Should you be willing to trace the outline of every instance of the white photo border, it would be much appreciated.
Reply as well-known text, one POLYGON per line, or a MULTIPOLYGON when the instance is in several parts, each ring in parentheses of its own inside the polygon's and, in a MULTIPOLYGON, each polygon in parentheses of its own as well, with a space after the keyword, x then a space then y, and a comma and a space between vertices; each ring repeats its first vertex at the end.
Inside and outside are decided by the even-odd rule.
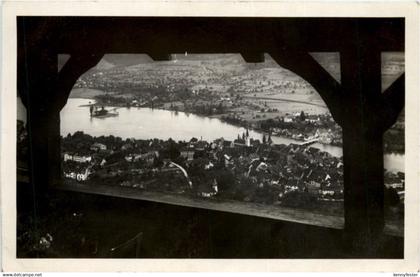
POLYGON ((2 64, 0 124, 0 177, 1 191, 2 269, 6 271, 87 271, 120 271, 127 272, 140 271, 144 272, 151 271, 165 272, 170 271, 297 271, 319 271, 398 272, 405 271, 411 272, 419 270, 420 253, 419 164, 419 111, 419 52, 420 48, 419 7, 416 2, 355 2, 331 1, 327 2, 231 1, 63 1, 4 1, 2 9, 2 64), (16 16, 76 16, 172 16, 251 17, 405 17, 405 44, 406 100, 405 113, 406 135, 405 140, 406 146, 405 161, 406 171, 404 259, 242 259, 54 259, 16 259, 16 99, 17 65, 16 16))

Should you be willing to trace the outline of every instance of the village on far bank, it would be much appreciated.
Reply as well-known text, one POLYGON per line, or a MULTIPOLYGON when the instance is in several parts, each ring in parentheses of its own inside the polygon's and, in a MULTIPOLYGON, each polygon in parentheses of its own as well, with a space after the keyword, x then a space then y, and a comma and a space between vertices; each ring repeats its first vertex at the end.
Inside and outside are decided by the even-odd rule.
MULTIPOLYGON (((342 129, 334 120, 328 110, 319 103, 312 105, 302 101, 295 101, 296 96, 280 95, 287 98, 266 98, 267 94, 252 94, 244 95, 236 92, 220 93, 213 93, 207 89, 196 90, 184 89, 177 91, 165 91, 169 88, 151 87, 150 92, 140 95, 127 95, 123 92, 117 93, 107 93, 94 90, 94 103, 89 104, 94 107, 127 108, 146 108, 170 110, 176 113, 181 112, 219 119, 223 122, 280 137, 303 141, 315 141, 327 145, 342 146, 342 129), (283 111, 279 111, 284 107, 289 107, 283 111)), ((402 114, 394 125, 384 135, 384 152, 401 154, 405 152, 404 141, 404 114, 402 114)), ((77 90, 87 90, 78 88, 77 90)))

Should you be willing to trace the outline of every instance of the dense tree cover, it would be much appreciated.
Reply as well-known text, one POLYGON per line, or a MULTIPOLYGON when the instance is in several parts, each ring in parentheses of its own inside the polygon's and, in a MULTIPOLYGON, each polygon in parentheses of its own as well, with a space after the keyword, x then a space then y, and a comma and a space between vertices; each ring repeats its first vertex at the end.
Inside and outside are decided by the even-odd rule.
POLYGON ((304 121, 309 117, 301 113, 299 117, 295 121, 291 122, 285 122, 282 118, 262 120, 259 122, 261 129, 268 132, 272 128, 277 128, 295 131, 305 134, 312 133, 316 131, 316 129, 330 129, 333 131, 337 131, 341 133, 341 128, 335 122, 330 120, 330 117, 321 115, 319 116, 320 120, 316 124, 309 121, 304 121))
POLYGON ((186 105, 185 110, 187 112, 195 113, 195 114, 208 116, 218 114, 223 114, 227 112, 227 110, 225 106, 220 102, 216 104, 207 104, 209 103, 203 104, 186 105))
POLYGON ((167 145, 158 153, 160 154, 159 156, 163 159, 167 159, 176 160, 180 155, 180 150, 179 152, 180 147, 176 142, 171 139, 169 139, 167 145))

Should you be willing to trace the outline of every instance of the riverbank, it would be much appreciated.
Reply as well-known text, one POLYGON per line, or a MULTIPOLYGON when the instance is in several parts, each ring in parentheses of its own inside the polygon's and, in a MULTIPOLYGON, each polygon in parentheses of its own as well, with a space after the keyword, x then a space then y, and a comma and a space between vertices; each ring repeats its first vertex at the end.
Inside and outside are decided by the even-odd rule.
MULTIPOLYGON (((135 101, 129 102, 125 99, 112 97, 108 99, 95 97, 96 105, 101 106, 124 108, 130 108, 134 107, 158 109, 195 115, 208 118, 212 118, 220 120, 229 124, 269 135, 291 139, 298 141, 302 143, 310 139, 314 142, 314 139, 310 137, 314 134, 305 134, 286 132, 280 134, 271 130, 268 130, 264 124, 267 121, 277 121, 284 118, 290 118, 293 116, 286 112, 280 111, 276 108, 271 108, 266 102, 262 104, 262 108, 247 104, 239 106, 220 102, 216 104, 211 101, 201 101, 198 103, 184 103, 179 101, 171 102, 149 102, 145 101, 141 102, 135 101)), ((328 141, 320 139, 315 141, 327 145, 337 146, 342 147, 340 138, 334 140, 328 141)), ((332 121, 330 117, 324 119, 324 114, 321 115, 322 120, 330 122, 332 121)), ((317 117, 316 114, 307 113, 307 117, 317 117)), ((337 129, 336 126, 330 126, 330 129, 337 129)), ((278 101, 289 101, 286 99, 278 99, 278 101)), ((300 105, 302 101, 296 101, 290 100, 292 102, 299 102, 300 105)), ((318 107, 318 103, 314 106, 318 107)), ((339 135, 334 136, 339 138, 339 135)))
MULTIPOLYGON (((165 103, 160 109, 178 112, 184 112, 217 119, 232 125, 266 134, 267 136, 291 139, 301 143, 305 143, 310 141, 329 146, 339 147, 342 148, 342 131, 338 124, 336 124, 328 111, 322 114, 305 114, 306 119, 302 120, 300 118, 303 112, 297 112, 293 114, 267 111, 259 112, 256 116, 250 117, 252 110, 236 112, 229 110, 225 113, 213 114, 211 115, 199 114, 179 108, 178 106, 174 109, 171 103, 165 103), (289 123, 285 123, 287 119, 289 123)), ((397 154, 402 155, 405 153, 404 140, 404 129, 394 126, 384 134, 384 154, 397 154)))
MULTIPOLYGON (((291 97, 278 98, 260 96, 256 97, 245 96, 234 101, 230 99, 217 100, 179 101, 166 102, 158 99, 151 101, 131 100, 125 97, 108 96, 98 98, 100 90, 78 89, 74 95, 93 95, 97 105, 123 108, 140 107, 158 109, 189 114, 218 119, 229 124, 269 135, 273 137, 281 137, 298 141, 302 143, 309 141, 316 142, 328 146, 342 147, 342 130, 334 121, 326 108, 317 101, 313 103, 305 102, 303 98, 291 99, 291 97), (303 109, 302 105, 307 105, 302 120, 301 116, 303 109)), ((393 128, 384 134, 384 154, 404 154, 405 146, 399 142, 404 140, 404 130, 393 128)))

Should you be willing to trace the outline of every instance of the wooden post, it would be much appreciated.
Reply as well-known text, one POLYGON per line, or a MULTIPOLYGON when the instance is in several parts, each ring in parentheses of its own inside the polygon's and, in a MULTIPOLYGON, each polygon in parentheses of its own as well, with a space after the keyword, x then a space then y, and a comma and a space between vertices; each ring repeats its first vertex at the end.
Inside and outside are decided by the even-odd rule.
POLYGON ((57 55, 48 51, 34 51, 38 54, 25 54, 26 68, 18 67, 18 71, 27 70, 21 75, 28 75, 27 82, 19 86, 19 91, 27 110, 27 122, 29 141, 29 152, 31 173, 30 178, 33 189, 34 197, 34 206, 39 213, 46 212, 48 204, 46 200, 49 186, 57 183, 61 175, 60 152, 60 125, 59 110, 50 104, 53 102, 54 91, 57 77, 57 55))
MULTIPOLYGON (((381 54, 369 41, 365 43, 356 40, 358 32, 352 32, 355 39, 354 44, 349 46, 340 53, 341 61, 341 84, 339 84, 306 53, 280 52, 270 53, 279 65, 288 69, 299 75, 314 86, 324 100, 335 120, 343 129, 344 189, 345 223, 345 239, 349 255, 354 256, 374 256, 378 253, 384 224, 384 183, 383 160, 383 132, 388 128, 391 121, 395 121, 396 117, 392 115, 388 120, 389 115, 384 112, 389 101, 385 99, 381 93, 381 54)), ((403 87, 403 82, 399 81, 387 98, 399 100, 394 102, 399 104, 394 110, 399 110, 402 102, 400 98, 403 87)))
POLYGON ((341 62, 341 82, 344 100, 342 124, 343 134, 344 184, 345 226, 345 237, 350 255, 363 256, 377 256, 384 226, 384 184, 383 147, 382 134, 383 136, 381 103, 381 53, 364 40, 356 41, 354 45, 349 45, 346 51, 340 52, 341 62))
POLYGON ((384 225, 384 183, 382 137, 381 132, 364 130, 360 120, 355 119, 352 125, 348 125, 343 128, 344 187, 345 231, 345 238, 351 255, 370 255, 374 256, 378 249, 384 225))

